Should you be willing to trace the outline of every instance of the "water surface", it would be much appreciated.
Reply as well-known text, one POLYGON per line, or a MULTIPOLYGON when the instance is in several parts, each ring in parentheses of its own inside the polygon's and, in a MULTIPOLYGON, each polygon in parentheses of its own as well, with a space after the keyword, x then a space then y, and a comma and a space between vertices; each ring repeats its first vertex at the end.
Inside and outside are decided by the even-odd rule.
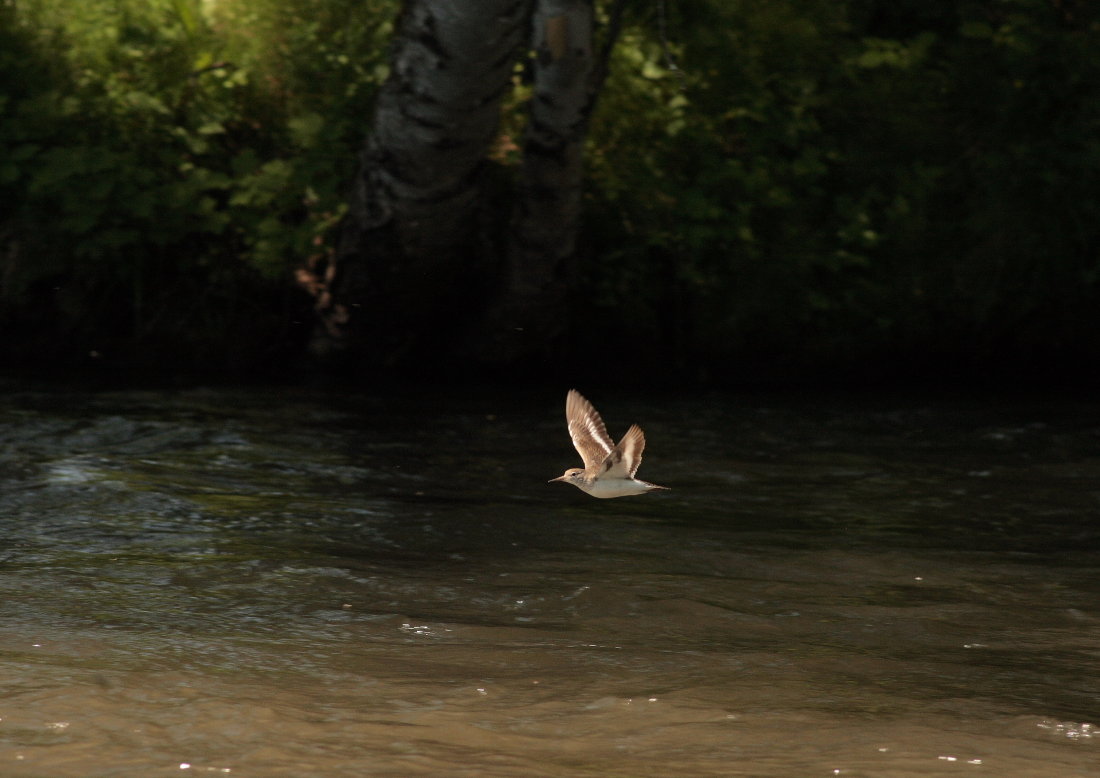
POLYGON ((639 421, 651 446, 640 475, 674 491, 602 502, 547 479, 574 465, 558 394, 351 396, 317 391, 23 392, 9 388, 0 415, 0 776, 671 776, 1095 776, 1100 753, 1100 405, 1069 401, 785 400, 714 395, 674 400, 590 393, 615 436, 639 421))

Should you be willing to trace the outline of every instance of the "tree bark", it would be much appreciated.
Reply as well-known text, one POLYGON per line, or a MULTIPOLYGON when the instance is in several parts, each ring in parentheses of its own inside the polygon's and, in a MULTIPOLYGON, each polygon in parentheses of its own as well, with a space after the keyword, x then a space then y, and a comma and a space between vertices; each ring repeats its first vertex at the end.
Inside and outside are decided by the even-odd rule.
POLYGON ((593 11, 591 0, 535 0, 533 23, 533 91, 523 148, 523 163, 508 237, 505 275, 482 326, 468 343, 468 353, 485 362, 507 362, 542 348, 561 332, 567 321, 564 264, 575 252, 581 206, 584 144, 588 117, 594 100, 593 11))
POLYGON ((516 53, 526 34, 531 0, 480 0, 468 4, 447 0, 408 0, 396 27, 390 74, 376 102, 371 133, 365 146, 336 251, 327 266, 314 268, 311 279, 328 338, 385 362, 396 361, 438 322, 440 307, 457 306, 456 287, 464 287, 473 263, 478 204, 485 155, 497 132, 502 97, 510 86, 516 53))
POLYGON ((381 90, 340 238, 332 258, 303 273, 303 282, 316 295, 325 331, 324 343, 339 343, 376 365, 447 357, 506 363, 540 350, 563 329, 566 318, 564 266, 575 250, 580 213, 585 133, 626 0, 615 0, 606 45, 598 57, 593 52, 593 0, 408 0, 395 32, 391 75, 381 90), (489 235, 484 227, 495 220, 485 184, 486 155, 497 134, 502 97, 511 86, 517 52, 525 41, 533 48, 533 95, 510 219, 496 219, 499 235, 489 235))

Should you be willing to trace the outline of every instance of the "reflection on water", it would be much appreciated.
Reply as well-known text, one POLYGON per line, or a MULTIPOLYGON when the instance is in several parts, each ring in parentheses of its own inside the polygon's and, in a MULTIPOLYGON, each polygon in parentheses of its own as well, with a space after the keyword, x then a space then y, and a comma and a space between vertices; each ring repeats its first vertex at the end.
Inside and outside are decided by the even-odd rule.
POLYGON ((176 394, 9 393, 0 408, 0 776, 311 775, 424 775, 1095 776, 1100 744, 1100 406, 1080 404, 797 403, 718 396, 656 403, 595 396, 615 436, 636 420, 648 431, 647 473, 674 492, 606 502, 544 482, 574 463, 557 395, 506 400, 492 397, 349 397, 303 392, 194 391, 176 394))

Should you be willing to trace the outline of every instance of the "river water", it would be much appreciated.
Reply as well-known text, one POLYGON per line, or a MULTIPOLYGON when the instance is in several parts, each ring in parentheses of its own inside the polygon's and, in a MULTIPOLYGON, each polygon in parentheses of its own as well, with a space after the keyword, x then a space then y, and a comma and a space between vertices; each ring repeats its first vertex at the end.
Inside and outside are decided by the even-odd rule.
POLYGON ((18 391, 8 386, 0 407, 0 776, 175 776, 947 776, 1100 776, 1100 404, 1079 401, 898 398, 775 399, 757 396, 638 397, 590 391, 614 436, 638 421, 650 444, 640 475, 673 491, 600 501, 549 479, 578 463, 564 426, 562 391, 357 395, 305 389, 150 392, 18 391))

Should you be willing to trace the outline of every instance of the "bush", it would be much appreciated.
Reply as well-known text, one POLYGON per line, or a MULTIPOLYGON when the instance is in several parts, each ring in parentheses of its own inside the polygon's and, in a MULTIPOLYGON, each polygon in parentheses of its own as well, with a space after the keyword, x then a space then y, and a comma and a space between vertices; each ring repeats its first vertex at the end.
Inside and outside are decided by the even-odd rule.
MULTIPOLYGON (((960 4, 873 0, 708 1, 633 5, 590 131, 582 282, 573 289, 580 327, 626 342, 621 355, 718 370, 745 359, 802 366, 911 355, 1004 358, 1058 353, 1081 359, 1100 356, 1100 335, 1091 320, 1100 301, 1100 204, 1094 184, 1100 171, 1100 24, 1089 4, 1040 0, 981 0, 960 4)), ((92 352, 167 355, 210 366, 238 362, 246 353, 261 361, 309 332, 309 301, 294 292, 293 267, 327 254, 367 125, 371 99, 386 75, 386 42, 400 0, 24 0, 0 4, 0 195, 9 205, 0 217, 0 315, 8 357, 69 359, 92 352)), ((514 171, 525 93, 521 84, 508 104, 496 155, 499 179, 514 171)))
POLYGON ((713 366, 748 356, 806 365, 918 354, 992 360, 1059 353, 1066 357, 1100 356, 1100 339, 1091 321, 1100 299, 1100 203, 1092 184, 1100 170, 1097 137, 1100 25, 1085 4, 1021 0, 931 6, 915 2, 797 0, 764 4, 726 0, 692 6, 670 21, 671 50, 661 44, 659 19, 642 18, 616 56, 615 69, 592 132, 590 205, 594 261, 585 265, 593 295, 584 304, 614 326, 622 309, 647 346, 664 346, 666 359, 713 366), (664 68, 668 53, 681 62, 680 74, 664 68))
POLYGON ((4 73, 14 74, 0 98, 0 184, 5 201, 16 204, 4 217, 3 317, 23 335, 8 346, 28 357, 125 350, 134 355, 149 344, 169 345, 196 362, 237 362, 255 348, 261 356, 285 338, 292 302, 289 277, 294 264, 313 252, 324 252, 329 228, 341 215, 347 160, 355 158, 369 99, 382 78, 381 45, 392 3, 222 1, 206 16, 199 0, 93 0, 75 5, 57 0, 2 5, 4 73))

